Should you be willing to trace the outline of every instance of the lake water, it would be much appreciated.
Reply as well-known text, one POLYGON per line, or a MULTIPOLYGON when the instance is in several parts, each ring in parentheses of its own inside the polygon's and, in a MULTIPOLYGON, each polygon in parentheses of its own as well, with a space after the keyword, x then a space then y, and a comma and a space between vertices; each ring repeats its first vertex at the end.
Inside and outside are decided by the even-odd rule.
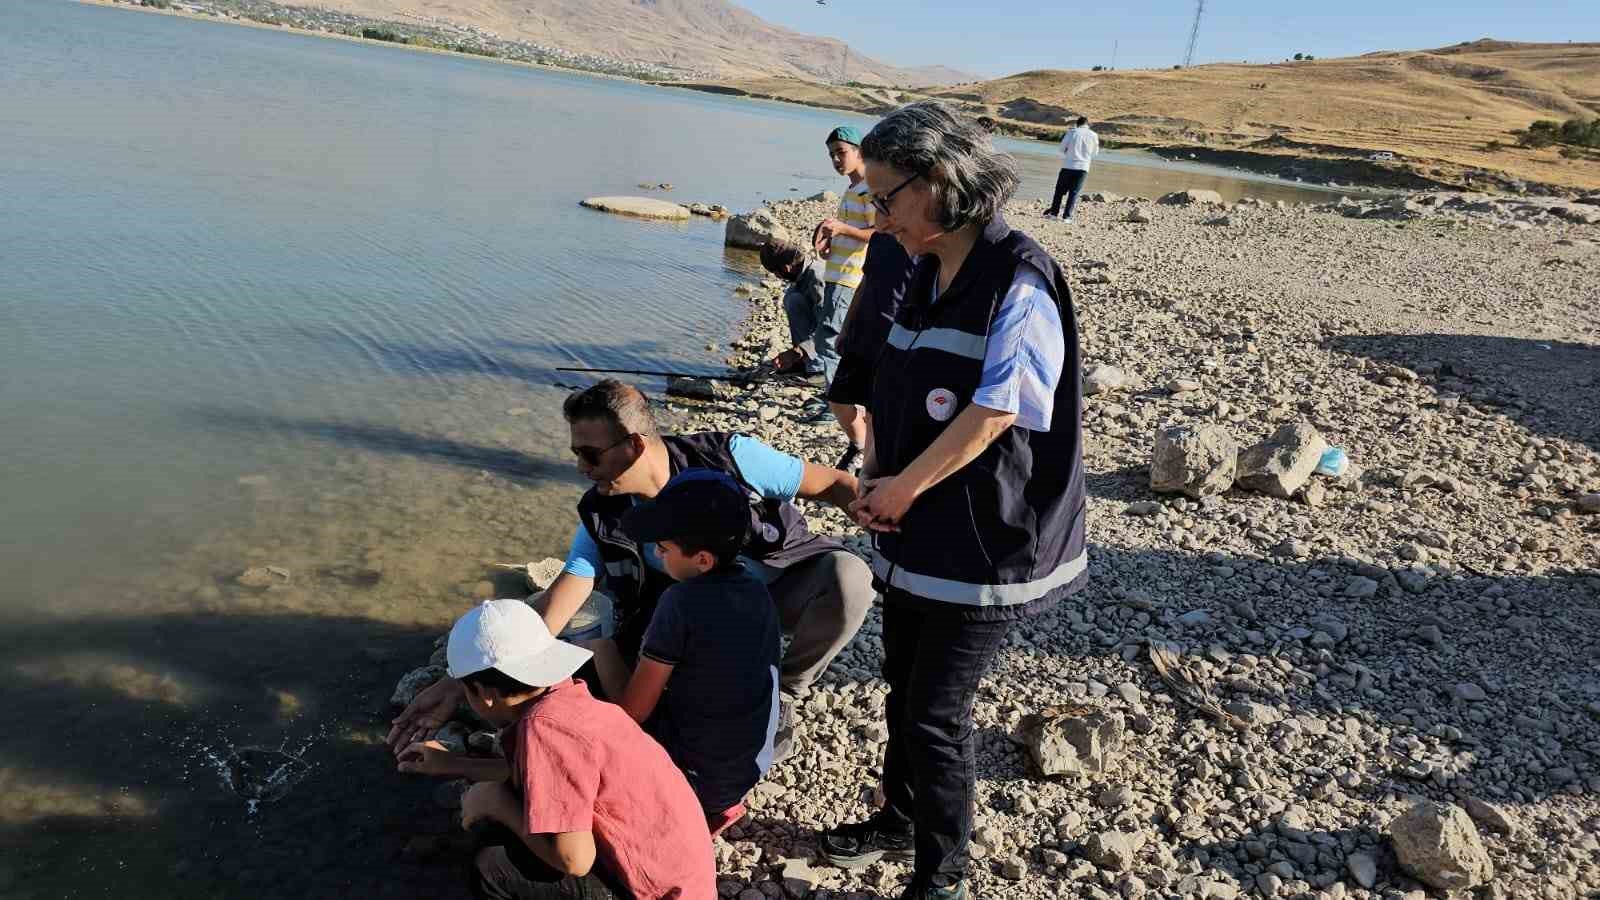
MULTIPOLYGON (((374 745, 389 687, 486 580, 487 564, 562 553, 579 489, 565 446, 555 367, 715 368, 744 310, 730 289, 757 271, 751 254, 724 251, 720 223, 654 224, 580 210, 578 199, 670 181, 671 197, 749 209, 765 200, 839 188, 820 141, 839 114, 274 31, 48 0, 0 2, 0 559, 0 702, 10 715, 0 751, 0 896, 424 896, 453 879, 421 867, 398 880, 390 869, 427 801, 426 787, 395 785, 374 745), (288 798, 253 815, 220 785, 212 756, 245 744, 307 749, 312 775, 288 798), (264 589, 235 579, 253 565, 288 573, 264 589)), ((1288 185, 1110 155, 1091 175, 1090 189, 1144 195, 1191 186, 1286 200, 1327 196, 1288 185)), ((1049 148, 1022 143, 1026 196, 1048 195, 1055 169, 1049 148)))

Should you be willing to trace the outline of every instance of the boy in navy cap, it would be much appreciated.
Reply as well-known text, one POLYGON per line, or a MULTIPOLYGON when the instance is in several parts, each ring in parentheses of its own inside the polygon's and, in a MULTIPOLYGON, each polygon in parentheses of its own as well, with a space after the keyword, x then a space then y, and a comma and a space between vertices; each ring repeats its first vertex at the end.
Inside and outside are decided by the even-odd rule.
POLYGON ((622 696, 622 708, 660 742, 687 778, 702 806, 713 834, 744 815, 743 798, 771 765, 778 720, 778 668, 781 626, 765 582, 738 559, 753 523, 749 496, 731 476, 707 469, 686 469, 673 478, 653 500, 640 503, 624 517, 623 528, 634 540, 655 542, 663 568, 678 582, 662 594, 642 641, 638 663, 622 696))

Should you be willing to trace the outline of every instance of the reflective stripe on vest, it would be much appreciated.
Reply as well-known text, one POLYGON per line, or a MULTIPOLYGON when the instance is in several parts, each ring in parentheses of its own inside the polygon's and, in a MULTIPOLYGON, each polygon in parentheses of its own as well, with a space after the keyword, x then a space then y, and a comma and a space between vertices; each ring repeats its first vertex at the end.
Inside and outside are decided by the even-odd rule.
POLYGON ((873 554, 872 568, 875 575, 889 584, 916 596, 951 603, 975 606, 1012 606, 1031 602, 1074 580, 1086 571, 1087 555, 1086 550, 1041 578, 1026 582, 999 584, 976 584, 920 574, 888 561, 880 554, 873 554))
POLYGON ((985 357, 988 334, 976 334, 951 328, 930 328, 919 331, 910 330, 897 322, 892 326, 887 341, 889 345, 899 350, 909 350, 914 344, 916 348, 938 350, 967 358, 982 361, 985 357))

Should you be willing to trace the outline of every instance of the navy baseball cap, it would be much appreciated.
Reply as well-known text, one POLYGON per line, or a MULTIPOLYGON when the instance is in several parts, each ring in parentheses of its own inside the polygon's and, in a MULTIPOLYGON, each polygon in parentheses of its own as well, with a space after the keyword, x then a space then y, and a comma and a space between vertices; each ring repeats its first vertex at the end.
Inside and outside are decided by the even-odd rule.
POLYGON ((736 480, 724 473, 710 469, 696 468, 684 470, 672 478, 654 498, 635 505, 622 519, 622 530, 635 541, 652 542, 692 537, 706 541, 719 553, 737 553, 746 544, 751 522, 751 512, 746 492, 736 480))

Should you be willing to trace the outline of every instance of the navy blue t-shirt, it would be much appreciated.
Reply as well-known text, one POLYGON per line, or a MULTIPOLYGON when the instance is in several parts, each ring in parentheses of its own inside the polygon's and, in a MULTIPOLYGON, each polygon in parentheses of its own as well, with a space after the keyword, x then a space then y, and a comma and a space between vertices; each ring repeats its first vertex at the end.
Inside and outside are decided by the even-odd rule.
POLYGON ((776 608, 763 580, 742 563, 675 584, 662 594, 642 642, 641 656, 674 667, 658 705, 644 725, 683 771, 707 812, 718 812, 740 801, 771 765, 778 710, 777 684, 781 628, 776 608))

